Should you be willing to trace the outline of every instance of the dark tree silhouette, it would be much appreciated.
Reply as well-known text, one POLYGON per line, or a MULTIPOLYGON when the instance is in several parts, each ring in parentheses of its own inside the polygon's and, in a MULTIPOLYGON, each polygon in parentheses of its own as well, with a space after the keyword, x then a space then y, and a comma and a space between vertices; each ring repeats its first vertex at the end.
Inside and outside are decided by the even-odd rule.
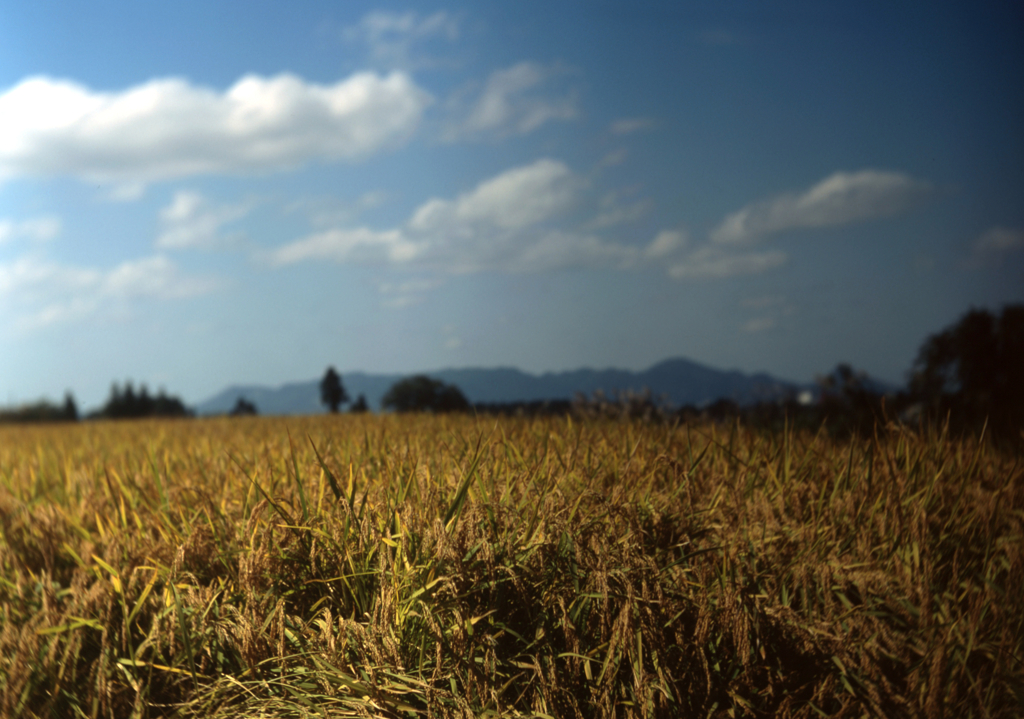
POLYGON ((453 412, 462 412, 470 410, 469 402, 459 388, 454 385, 442 385, 437 394, 434 411, 442 413, 453 412))
POLYGON ((71 392, 67 391, 65 395, 64 405, 58 405, 45 400, 23 405, 12 409, 6 409, 0 408, 0 423, 54 422, 77 421, 79 417, 76 403, 71 392))
POLYGON ((69 390, 65 395, 65 399, 63 409, 63 419, 70 421, 77 421, 79 416, 77 406, 72 394, 69 390))
POLYGON ((866 372, 856 370, 848 363, 839 363, 831 373, 817 379, 821 394, 819 408, 825 419, 829 420, 831 429, 840 433, 853 432, 870 432, 877 423, 885 424, 881 394, 871 389, 871 380, 866 372))
POLYGON ((369 409, 368 404, 364 394, 359 394, 357 398, 350 407, 349 411, 353 413, 366 413, 369 409))
POLYGON ((1024 426, 1024 305, 1006 305, 998 317, 983 309, 971 309, 955 324, 928 338, 921 348, 911 371, 910 392, 931 411, 940 415, 948 413, 956 423, 974 427, 986 421, 994 431, 1015 433, 1024 426))
POLYGON ((416 375, 399 381, 390 388, 382 400, 382 407, 399 412, 432 412, 437 413, 461 411, 468 411, 471 407, 462 392, 455 385, 446 385, 442 382, 423 375, 416 375))
POLYGON ((123 391, 116 383, 112 384, 110 397, 102 409, 89 415, 92 418, 100 417, 116 419, 160 416, 165 417, 182 417, 191 416, 191 412, 179 398, 166 395, 162 388, 156 397, 151 397, 145 385, 141 386, 137 395, 131 382, 127 382, 123 391))
POLYGON ((350 400, 342 383, 341 377, 331 365, 327 370, 320 384, 321 397, 322 403, 328 406, 331 413, 337 413, 340 406, 350 400))
POLYGON ((255 404, 242 397, 238 397, 234 408, 230 411, 229 416, 254 416, 258 415, 258 410, 255 404))

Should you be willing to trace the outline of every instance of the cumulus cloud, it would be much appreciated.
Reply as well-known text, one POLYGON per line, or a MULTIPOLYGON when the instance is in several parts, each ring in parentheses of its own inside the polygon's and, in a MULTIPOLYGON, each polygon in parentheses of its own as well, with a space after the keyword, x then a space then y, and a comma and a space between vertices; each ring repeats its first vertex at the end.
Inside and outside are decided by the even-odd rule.
POLYGON ((644 252, 645 256, 651 259, 658 259, 667 257, 675 253, 686 245, 688 239, 685 232, 678 230, 666 230, 660 232, 647 247, 644 252))
POLYGON ((525 166, 513 168, 478 184, 475 188, 452 199, 433 198, 420 205, 403 225, 382 231, 368 228, 335 228, 319 232, 273 250, 269 255, 270 263, 277 266, 315 259, 328 259, 340 262, 377 262, 450 273, 466 273, 487 270, 516 271, 539 271, 562 267, 595 266, 627 266, 642 257, 637 248, 605 240, 593 234, 553 226, 554 221, 575 205, 587 183, 561 162, 544 158, 525 166))
POLYGON ((413 133, 432 98, 405 74, 397 71, 386 76, 362 72, 332 85, 318 85, 286 73, 269 78, 249 74, 222 93, 178 78, 158 79, 118 92, 98 92, 73 82, 45 77, 28 78, 0 95, 0 178, 27 175, 47 176, 68 175, 114 184, 137 195, 142 183, 201 174, 221 173, 236 174, 263 173, 294 168, 312 160, 353 161, 399 144, 413 133))
POLYGON ((398 229, 378 231, 363 227, 349 229, 332 229, 317 233, 283 246, 270 253, 270 263, 275 266, 293 264, 301 261, 322 259, 340 262, 408 262, 421 254, 422 248, 408 238, 398 229))
POLYGON ((574 91, 556 88, 557 80, 565 75, 565 71, 530 62, 524 62, 492 73, 482 90, 467 110, 460 99, 450 104, 453 116, 444 135, 444 140, 453 141, 478 137, 500 137, 526 134, 551 121, 566 121, 575 119, 578 115, 577 99, 574 91))
POLYGON ((249 213, 251 206, 245 204, 220 206, 214 205, 197 192, 186 190, 176 192, 171 203, 159 212, 163 229, 156 241, 156 247, 160 249, 211 248, 222 245, 231 240, 221 234, 221 228, 225 225, 240 219, 249 213))
POLYGON ((931 190, 929 185, 899 172, 865 170, 853 173, 837 172, 800 194, 786 194, 767 200, 751 204, 728 216, 711 234, 711 241, 722 244, 740 244, 752 242, 766 236, 793 229, 837 226, 894 215, 909 209, 931 190))
POLYGON ((405 232, 419 239, 425 248, 421 260, 435 267, 461 273, 493 269, 512 271, 539 271, 561 267, 617 265, 631 261, 636 252, 633 248, 606 241, 592 234, 555 227, 551 223, 576 204, 586 183, 563 163, 549 159, 541 159, 529 165, 508 170, 452 200, 434 198, 419 206, 406 225, 405 232))
POLYGON ((215 278, 186 275, 166 256, 157 255, 145 258, 126 261, 108 270, 59 264, 26 255, 10 263, 0 263, 0 300, 19 328, 26 329, 80 319, 114 303, 148 298, 165 300, 186 298, 209 293, 221 285, 215 278))
POLYGON ((543 221, 570 206, 582 183, 564 163, 548 159, 541 159, 529 165, 512 169, 481 183, 471 192, 462 195, 453 201, 435 198, 428 201, 415 212, 410 222, 411 230, 429 233, 443 227, 447 232, 456 227, 461 234, 473 233, 475 225, 484 224, 503 229, 517 229, 543 221))
POLYGON ((783 265, 787 260, 787 256, 784 252, 775 250, 762 252, 736 252, 711 245, 706 245, 699 248, 680 261, 671 265, 668 270, 669 275, 676 279, 700 278, 705 279, 719 279, 742 275, 758 274, 783 265))
POLYGON ((10 301, 16 299, 30 302, 44 300, 53 295, 76 292, 85 289, 98 287, 102 279, 101 273, 93 269, 71 267, 45 262, 29 257, 23 257, 11 263, 0 264, 0 297, 4 297, 10 301))
POLYGON ((349 42, 366 44, 370 60, 373 65, 391 68, 408 69, 431 68, 445 62, 424 50, 424 46, 439 40, 451 43, 460 37, 460 22, 457 17, 442 10, 425 16, 413 11, 401 13, 385 11, 373 11, 363 16, 359 23, 345 29, 343 35, 349 42))
POLYGON ((538 237, 536 241, 527 244, 517 253, 511 257, 510 268, 521 271, 533 271, 577 267, 601 267, 624 268, 632 265, 638 260, 638 253, 635 247, 605 240, 595 235, 570 231, 553 230, 538 237))
POLYGON ((990 229, 977 237, 973 244, 974 253, 985 255, 1001 254, 1006 252, 1024 249, 1024 230, 1015 228, 996 227, 990 229))
POLYGON ((194 277, 182 274, 174 263, 162 254, 138 260, 125 261, 102 275, 102 280, 98 288, 101 295, 122 298, 140 298, 177 299, 205 294, 215 290, 219 283, 212 278, 194 277))
POLYGON ((59 235, 62 225, 59 218, 51 216, 43 216, 17 221, 6 219, 0 219, 0 244, 19 238, 25 238, 36 241, 47 241, 59 235))

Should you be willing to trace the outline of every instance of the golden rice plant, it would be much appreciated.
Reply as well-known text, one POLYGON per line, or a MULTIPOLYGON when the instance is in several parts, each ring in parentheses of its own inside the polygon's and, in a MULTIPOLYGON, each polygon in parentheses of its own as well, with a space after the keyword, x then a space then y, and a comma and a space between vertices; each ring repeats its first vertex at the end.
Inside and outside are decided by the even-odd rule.
POLYGON ((0 717, 768 717, 772 716, 1013 717, 1024 714, 1024 535, 1024 468, 1019 454, 978 440, 888 427, 870 439, 839 440, 804 432, 766 433, 708 424, 676 426, 631 422, 366 415, 87 423, 60 427, 0 426, 0 717))

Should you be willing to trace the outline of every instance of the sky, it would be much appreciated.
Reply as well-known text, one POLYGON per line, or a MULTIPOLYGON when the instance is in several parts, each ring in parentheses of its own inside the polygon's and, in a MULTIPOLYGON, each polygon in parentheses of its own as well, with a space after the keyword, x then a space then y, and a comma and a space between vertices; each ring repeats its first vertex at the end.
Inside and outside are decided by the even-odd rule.
POLYGON ((73 395, 83 409, 101 405, 114 382, 132 381, 197 403, 233 383, 278 384, 319 378, 329 364, 341 371, 412 372, 465 367, 515 367, 534 373, 590 367, 641 370, 671 356, 804 382, 844 362, 887 382, 903 383, 922 342, 976 306, 994 310, 1024 300, 1024 11, 1019 2, 619 2, 548 0, 510 3, 228 2, 78 2, 0 0, 0 406, 73 395))

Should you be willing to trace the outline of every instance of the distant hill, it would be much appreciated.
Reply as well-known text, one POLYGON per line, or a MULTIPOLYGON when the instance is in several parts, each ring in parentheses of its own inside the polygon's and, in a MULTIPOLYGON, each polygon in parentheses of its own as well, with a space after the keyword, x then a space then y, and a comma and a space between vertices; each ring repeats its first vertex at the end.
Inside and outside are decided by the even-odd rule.
MULTIPOLYGON (((449 369, 423 373, 431 377, 459 387, 471 403, 493 403, 561 399, 571 399, 578 393, 650 390, 655 398, 664 397, 675 406, 691 405, 702 406, 722 398, 731 399, 742 405, 781 398, 808 387, 775 378, 763 373, 749 375, 738 371, 722 371, 681 358, 663 361, 641 372, 612 369, 601 370, 583 369, 534 375, 512 368, 485 368, 449 369)), ((319 378, 307 382, 293 383, 274 388, 255 385, 232 386, 196 405, 197 414, 229 413, 240 396, 253 402, 261 414, 314 414, 326 411, 320 401, 319 378)), ((371 409, 379 410, 383 396, 394 383, 408 375, 349 372, 342 375, 343 383, 352 401, 363 393, 371 409)))

